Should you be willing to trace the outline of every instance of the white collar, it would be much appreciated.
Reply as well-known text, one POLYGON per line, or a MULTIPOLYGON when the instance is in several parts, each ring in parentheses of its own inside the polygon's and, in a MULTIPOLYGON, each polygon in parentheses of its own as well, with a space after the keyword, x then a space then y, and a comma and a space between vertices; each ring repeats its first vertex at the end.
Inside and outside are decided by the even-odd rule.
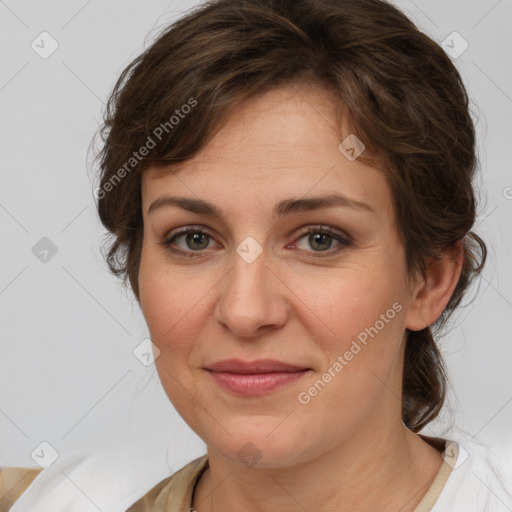
POLYGON ((94 454, 85 455, 61 456, 49 467, 42 470, 8 512, 95 512, 99 510, 111 512, 123 512, 161 481, 173 473, 164 462, 148 456, 147 450, 133 445, 128 449, 124 443, 119 443, 94 454))
MULTIPOLYGON (((173 473, 164 462, 148 455, 148 451, 131 443, 120 443, 95 454, 87 455, 62 456, 49 467, 40 473, 8 512, 97 512, 101 510, 111 512, 124 512, 156 485, 173 473)), ((439 497, 430 512, 480 512, 484 511, 501 512, 512 512, 511 474, 506 485, 500 471, 488 456, 485 446, 466 440, 462 443, 457 441, 458 451, 457 460, 439 497)))

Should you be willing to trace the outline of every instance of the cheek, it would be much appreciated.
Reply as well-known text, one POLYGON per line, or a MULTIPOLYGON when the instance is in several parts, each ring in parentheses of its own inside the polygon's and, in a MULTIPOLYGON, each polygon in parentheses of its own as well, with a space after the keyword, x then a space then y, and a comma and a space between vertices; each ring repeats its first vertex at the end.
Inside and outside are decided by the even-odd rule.
POLYGON ((375 265, 353 269, 334 269, 321 280, 301 279, 294 291, 299 297, 303 298, 305 306, 315 313, 325 326, 329 328, 333 340, 344 341, 356 336, 362 331, 378 322, 378 327, 383 327, 379 320, 383 314, 387 332, 391 324, 401 324, 395 321, 399 309, 403 309, 404 290, 400 283, 394 277, 399 274, 375 265))
POLYGON ((147 324, 152 342, 157 346, 160 352, 154 363, 164 390, 172 404, 182 416, 189 419, 191 406, 195 403, 192 398, 197 395, 193 384, 190 380, 189 367, 195 348, 194 340, 198 339, 202 326, 202 318, 205 314, 202 308, 201 296, 205 294, 196 286, 191 286, 190 278, 185 281, 177 269, 172 273, 166 273, 166 266, 143 256, 139 276, 140 302, 143 315, 147 324))
POLYGON ((322 352, 323 367, 302 387, 299 402, 304 405, 304 411, 315 411, 315 415, 331 419, 327 421, 335 429, 348 430, 360 426, 363 418, 370 417, 394 387, 396 379, 400 377, 401 371, 397 364, 404 330, 404 308, 401 284, 379 270, 372 271, 368 268, 364 274, 354 273, 350 277, 348 272, 343 276, 326 280, 322 288, 303 281, 301 295, 312 299, 305 304, 321 316, 322 323, 326 324, 331 332, 327 336, 325 327, 321 332, 310 331, 311 339, 322 352))
POLYGON ((142 312, 149 329, 153 343, 161 350, 161 355, 165 357, 167 351, 180 352, 180 346, 186 346, 185 340, 189 337, 185 330, 191 330, 198 323, 192 318, 198 313, 194 309, 194 305, 200 301, 201 290, 197 286, 193 286, 180 275, 179 269, 174 269, 170 272, 169 266, 162 263, 159 256, 149 251, 143 249, 139 274, 140 303, 142 312))
POLYGON ((169 264, 165 257, 165 252, 155 247, 145 239, 141 256, 139 275, 140 302, 142 311, 150 330, 160 340, 165 342, 166 332, 170 335, 173 330, 184 325, 179 322, 180 318, 185 317, 188 311, 193 308, 194 296, 197 286, 191 286, 179 269, 169 264))
POLYGON ((328 413, 337 417, 338 413, 332 409, 332 403, 337 403, 345 410, 359 410, 360 406, 368 412, 379 402, 386 388, 381 382, 389 382, 394 372, 398 371, 396 364, 405 328, 404 319, 404 291, 401 281, 396 279, 402 268, 391 269, 387 264, 373 264, 335 270, 321 281, 302 280, 297 295, 306 298, 303 310, 309 309, 315 312, 322 322, 317 322, 317 329, 310 325, 310 338, 322 353, 321 383, 317 383, 318 374, 308 384, 315 387, 309 395, 308 386, 303 389, 308 396, 316 396, 314 408, 329 409, 328 413))

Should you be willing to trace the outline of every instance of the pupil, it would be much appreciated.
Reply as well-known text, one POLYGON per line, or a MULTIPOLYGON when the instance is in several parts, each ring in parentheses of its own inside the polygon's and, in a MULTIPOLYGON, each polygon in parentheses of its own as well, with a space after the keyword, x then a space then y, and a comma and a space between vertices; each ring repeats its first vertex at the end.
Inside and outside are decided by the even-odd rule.
MULTIPOLYGON (((330 239, 330 235, 323 233, 316 233, 318 234, 310 235, 310 244, 312 241, 312 246, 318 242, 319 240, 320 244, 320 245, 325 244, 326 240, 326 238, 330 239)), ((327 247, 320 247, 320 250, 325 250, 329 248, 330 244, 331 243, 327 243, 327 247)))
MULTIPOLYGON (((206 239, 206 235, 203 233, 192 233, 188 235, 187 239, 187 243, 191 241, 192 243, 193 244, 197 242, 199 243, 200 247, 196 247, 196 249, 202 249, 204 248, 209 244, 205 243, 206 239), (200 237, 203 237, 203 243, 202 245, 200 242, 200 237)), ((190 248, 194 249, 194 246, 190 248)))

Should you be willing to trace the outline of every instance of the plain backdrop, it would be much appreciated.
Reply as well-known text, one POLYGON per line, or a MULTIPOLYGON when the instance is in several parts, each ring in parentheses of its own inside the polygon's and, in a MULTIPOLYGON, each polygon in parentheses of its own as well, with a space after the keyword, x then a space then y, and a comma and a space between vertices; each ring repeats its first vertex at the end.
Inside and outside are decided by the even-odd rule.
MULTIPOLYGON (((107 270, 99 249, 104 233, 96 214, 93 194, 94 176, 87 161, 90 142, 102 119, 102 109, 117 76, 127 64, 149 45, 160 29, 196 4, 192 1, 0 0, 0 33, 2 53, 0 71, 0 151, 1 165, 0 208, 1 242, 0 309, 0 465, 37 466, 31 455, 46 441, 57 453, 94 452, 126 435, 150 457, 174 471, 205 452, 205 446, 173 409, 159 382, 154 365, 144 366, 133 351, 149 335, 143 318, 134 299, 107 270), (58 48, 46 59, 42 56, 58 44, 58 48)), ((477 230, 491 249, 486 270, 466 301, 475 300, 458 314, 440 345, 450 373, 449 396, 444 414, 425 433, 451 437, 462 431, 479 440, 512 450, 512 337, 512 272, 512 159, 511 0, 480 0, 464 1, 402 0, 395 2, 424 31, 439 43, 457 36, 457 48, 469 47, 454 59, 470 95, 477 130, 481 172, 480 213, 477 230)))

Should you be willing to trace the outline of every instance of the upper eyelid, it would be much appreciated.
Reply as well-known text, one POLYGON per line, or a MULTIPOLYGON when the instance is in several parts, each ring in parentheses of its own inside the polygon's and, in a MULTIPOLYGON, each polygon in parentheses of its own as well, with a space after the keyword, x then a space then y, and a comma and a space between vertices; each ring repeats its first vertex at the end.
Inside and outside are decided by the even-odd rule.
POLYGON ((198 232, 206 234, 212 238, 216 239, 217 237, 211 233, 211 231, 207 227, 199 226, 192 225, 190 226, 186 226, 181 228, 177 228, 178 232, 166 234, 163 241, 168 241, 178 236, 185 235, 191 233, 198 232))
MULTIPOLYGON (((311 224, 299 228, 297 234, 294 236, 302 236, 312 230, 325 231, 332 231, 332 235, 337 235, 350 240, 351 236, 344 232, 344 231, 334 227, 323 224, 311 224)), ((216 235, 212 234, 211 230, 206 227, 198 225, 190 225, 180 228, 175 228, 179 231, 172 233, 175 230, 171 230, 172 235, 169 233, 163 237, 168 240, 174 237, 192 232, 199 232, 204 233, 216 239, 216 235)))

